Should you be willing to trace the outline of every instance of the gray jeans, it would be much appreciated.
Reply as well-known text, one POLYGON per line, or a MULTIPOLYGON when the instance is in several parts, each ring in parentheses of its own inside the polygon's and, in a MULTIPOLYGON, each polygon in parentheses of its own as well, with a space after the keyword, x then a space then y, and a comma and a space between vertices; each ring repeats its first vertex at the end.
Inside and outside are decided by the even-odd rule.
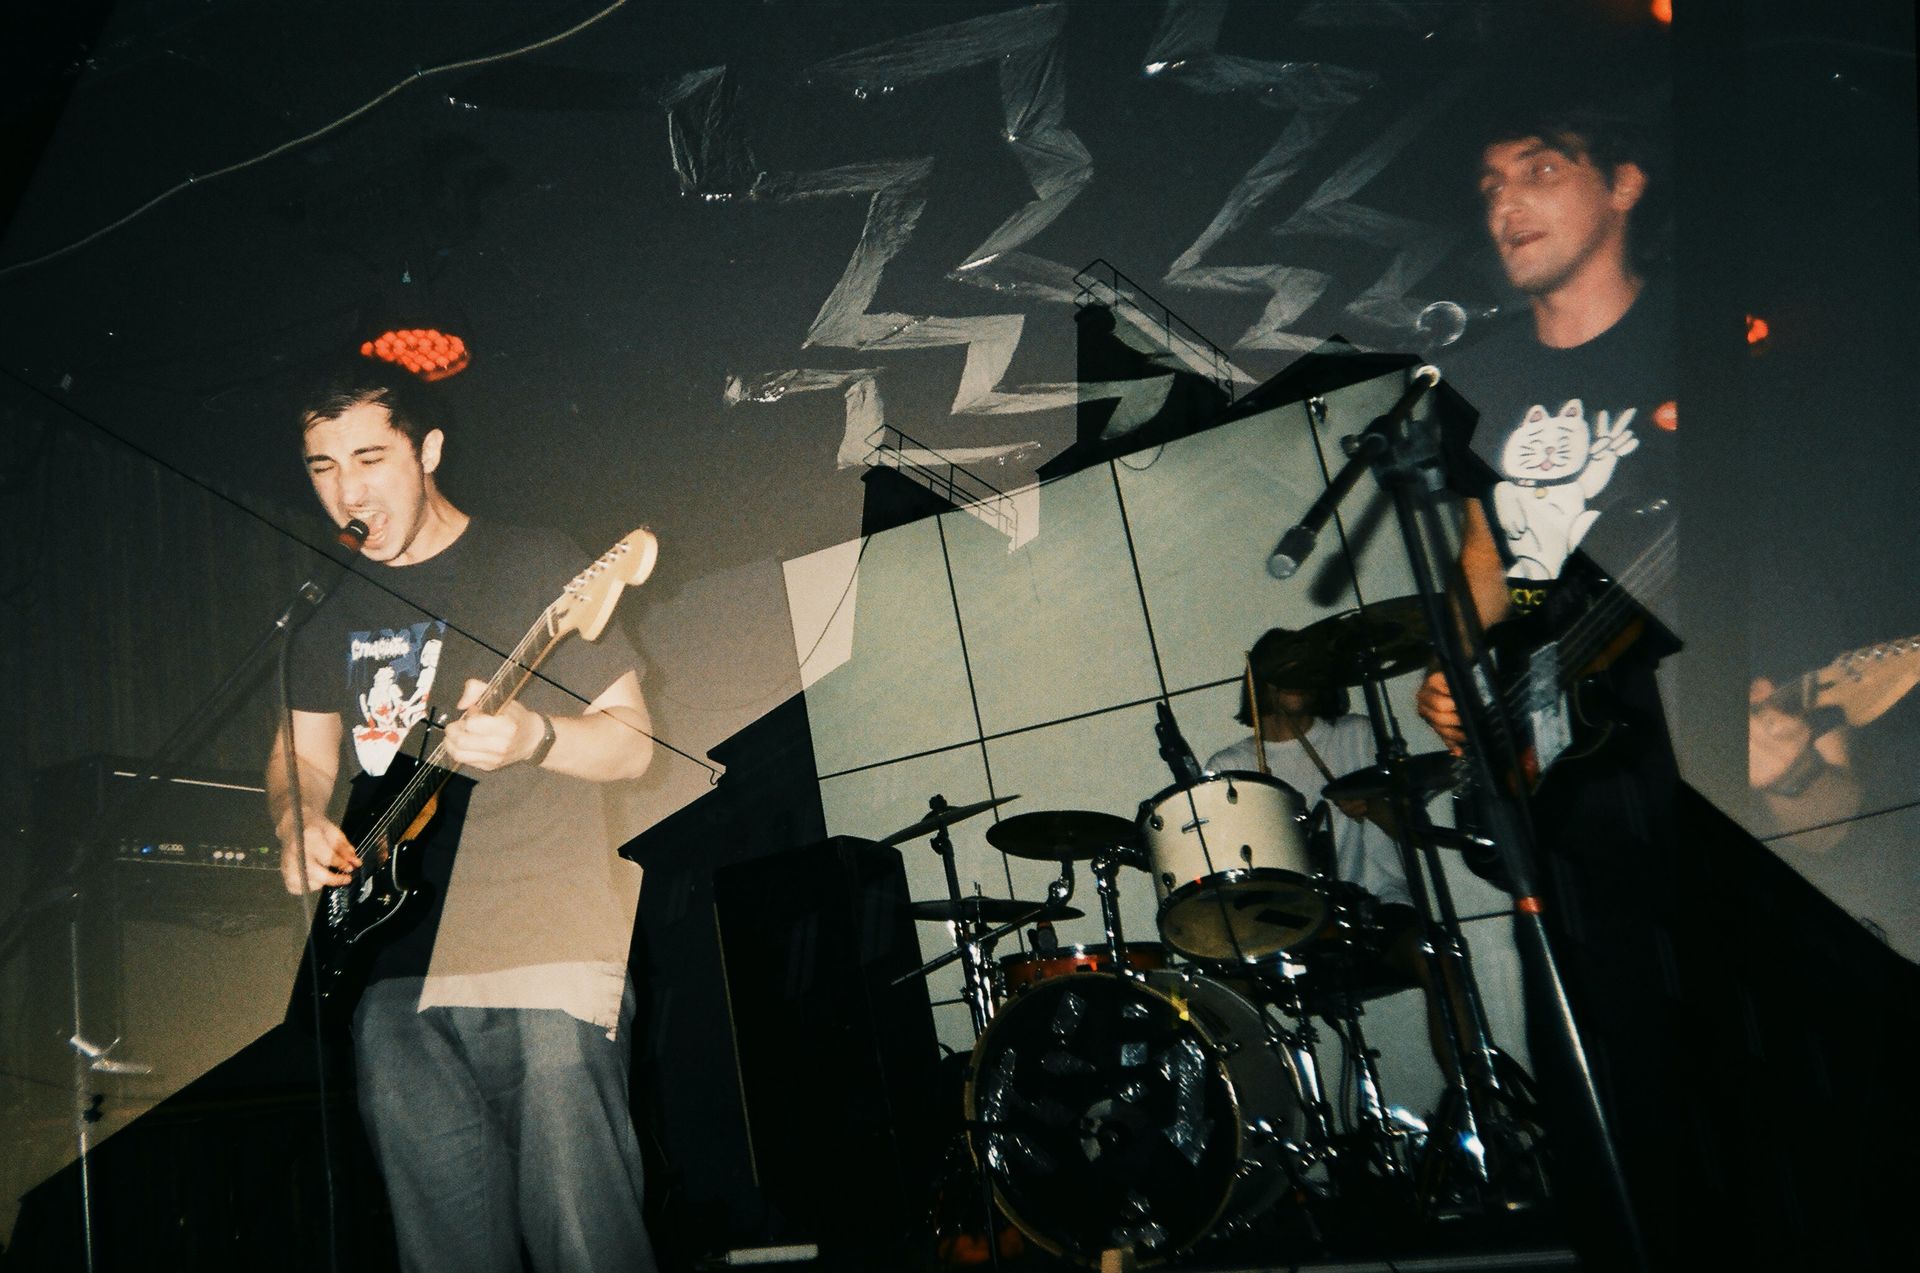
POLYGON ((522 1273, 522 1243, 540 1273, 651 1273, 656 1266, 641 1215, 642 1161, 629 1110, 627 1025, 632 1014, 630 989, 617 1044, 599 1029, 556 1010, 435 1007, 417 1012, 420 978, 397 978, 372 982, 356 1009, 353 1025, 359 1106, 391 1199, 403 1268, 410 1272, 522 1273))

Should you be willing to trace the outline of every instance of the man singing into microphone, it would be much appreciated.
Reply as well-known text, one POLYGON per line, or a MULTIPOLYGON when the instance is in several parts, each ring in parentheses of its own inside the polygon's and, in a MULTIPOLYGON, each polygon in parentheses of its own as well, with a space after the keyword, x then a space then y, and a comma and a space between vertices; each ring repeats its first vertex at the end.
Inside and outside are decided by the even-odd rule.
POLYGON ((518 1272, 523 1244, 537 1270, 652 1270, 654 1261, 641 1216, 641 1158, 627 1102, 632 995, 625 973, 638 887, 615 856, 599 784, 638 777, 653 751, 634 652, 614 624, 595 642, 563 641, 518 699, 491 713, 469 710, 522 634, 586 562, 561 536, 500 527, 460 511, 438 485, 447 441, 432 390, 400 371, 363 358, 316 391, 301 416, 305 469, 333 524, 364 532, 357 565, 296 636, 292 659, 291 738, 277 737, 265 774, 287 888, 296 894, 347 883, 361 856, 339 828, 334 798, 342 751, 351 751, 359 790, 387 772, 410 729, 444 717, 446 754, 478 781, 458 779, 443 792, 440 820, 423 849, 426 886, 414 907, 362 939, 378 943, 352 1022, 359 1105, 391 1198, 404 1269, 518 1272))

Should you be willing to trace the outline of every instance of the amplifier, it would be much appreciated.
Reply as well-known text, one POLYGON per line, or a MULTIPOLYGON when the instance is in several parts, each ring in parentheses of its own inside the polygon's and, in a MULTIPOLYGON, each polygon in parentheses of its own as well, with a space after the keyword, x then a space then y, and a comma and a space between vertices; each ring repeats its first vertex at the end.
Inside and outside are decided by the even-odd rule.
POLYGON ((158 1096, 198 1076, 282 1020, 308 926, 305 904, 283 888, 263 790, 257 776, 203 769, 155 774, 141 762, 110 756, 91 756, 37 772, 32 780, 32 873, 45 886, 84 862, 88 868, 73 880, 77 907, 51 909, 33 918, 25 955, 31 974, 25 1013, 26 1070, 57 1079, 67 1070, 76 991, 87 1036, 100 1045, 117 1040, 112 1057, 151 1076, 132 1086, 158 1096))
POLYGON ((156 774, 145 764, 122 757, 90 756, 42 770, 34 776, 32 798, 35 873, 42 879, 68 869, 90 841, 120 861, 226 869, 277 870, 278 855, 258 775, 210 770, 174 770, 156 774))
POLYGON ((238 842, 224 841, 187 841, 134 837, 121 837, 112 841, 113 854, 118 860, 164 866, 231 868, 278 871, 278 855, 271 841, 238 842))

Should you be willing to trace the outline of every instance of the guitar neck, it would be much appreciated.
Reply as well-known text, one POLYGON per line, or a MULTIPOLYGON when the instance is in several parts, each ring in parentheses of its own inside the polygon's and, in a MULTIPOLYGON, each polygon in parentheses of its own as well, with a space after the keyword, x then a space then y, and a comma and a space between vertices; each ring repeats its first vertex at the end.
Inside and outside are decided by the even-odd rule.
MULTIPOLYGON (((480 697, 465 710, 470 713, 493 714, 515 701, 535 672, 560 639, 555 633, 551 605, 530 628, 515 648, 490 679, 480 697)), ((460 765, 447 762, 446 743, 441 738, 425 759, 425 763, 451 776, 459 771, 460 765)))
POLYGON ((1806 715, 1821 706, 1822 675, 1830 671, 1844 674, 1851 667, 1868 668, 1891 657, 1908 657, 1920 650, 1920 633, 1877 643, 1845 652, 1821 667, 1808 671, 1778 687, 1759 704, 1794 715, 1806 715))

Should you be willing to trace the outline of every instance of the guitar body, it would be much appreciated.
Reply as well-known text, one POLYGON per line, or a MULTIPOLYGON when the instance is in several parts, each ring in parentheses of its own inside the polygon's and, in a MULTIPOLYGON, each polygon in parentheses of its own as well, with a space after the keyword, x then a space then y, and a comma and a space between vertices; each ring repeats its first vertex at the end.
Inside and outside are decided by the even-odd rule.
POLYGON ((1634 702, 1640 697, 1616 682, 1620 676, 1639 676, 1661 658, 1679 649, 1681 643, 1584 556, 1574 556, 1558 581, 1524 588, 1532 608, 1487 630, 1487 642, 1496 672, 1492 696, 1499 709, 1497 725, 1509 745, 1510 785, 1518 795, 1533 791, 1557 762, 1589 758, 1631 731, 1644 710, 1634 702))
POLYGON ((457 835, 470 781, 419 761, 405 752, 396 756, 384 777, 358 784, 341 827, 363 861, 348 884, 321 889, 311 936, 309 975, 328 1023, 342 1026, 351 1015, 373 954, 389 940, 419 922, 432 891, 445 883, 428 878, 428 852, 443 849, 450 854, 457 835))

